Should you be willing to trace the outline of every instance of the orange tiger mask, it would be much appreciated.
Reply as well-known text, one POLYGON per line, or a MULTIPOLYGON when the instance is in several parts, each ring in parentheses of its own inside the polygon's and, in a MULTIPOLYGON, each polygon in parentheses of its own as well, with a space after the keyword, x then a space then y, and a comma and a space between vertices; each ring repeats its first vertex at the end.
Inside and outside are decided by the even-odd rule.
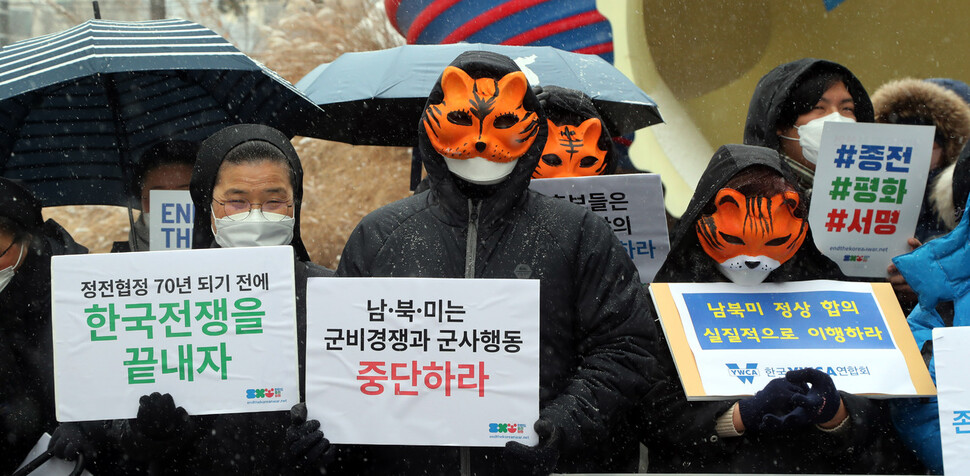
POLYGON ((473 79, 465 71, 449 65, 442 74, 441 85, 444 97, 440 103, 427 106, 423 123, 427 134, 434 148, 444 157, 454 159, 466 159, 480 157, 492 162, 507 163, 515 160, 524 155, 534 142, 539 130, 538 115, 523 108, 523 99, 530 87, 525 75, 520 71, 510 72, 500 79, 487 78, 473 79))
POLYGON ((599 148, 598 144, 603 128, 599 119, 591 118, 576 126, 569 125, 557 126, 552 120, 548 120, 548 137, 539 163, 532 178, 545 178, 601 175, 606 170, 606 159, 607 151, 599 148))
POLYGON ((747 196, 733 189, 725 188, 719 191, 715 198, 716 211, 709 215, 702 215, 695 227, 701 246, 710 257, 719 263, 722 273, 734 282, 740 284, 756 284, 762 282, 768 274, 793 256, 804 241, 807 230, 807 220, 793 216, 800 200, 798 193, 789 191, 769 197, 761 196, 747 196))

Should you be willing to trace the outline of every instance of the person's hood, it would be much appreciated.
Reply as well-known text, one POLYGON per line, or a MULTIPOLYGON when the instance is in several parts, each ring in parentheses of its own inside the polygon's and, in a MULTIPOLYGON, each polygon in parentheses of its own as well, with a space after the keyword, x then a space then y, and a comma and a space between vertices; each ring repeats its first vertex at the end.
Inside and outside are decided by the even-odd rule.
MULTIPOLYGON (((451 218, 466 217, 468 213, 467 199, 472 198, 484 198, 480 214, 487 221, 492 221, 503 215, 505 210, 517 203, 526 193, 534 170, 538 163, 547 135, 546 117, 533 91, 528 87, 523 100, 524 109, 534 114, 538 125, 538 131, 531 147, 520 157, 507 179, 494 185, 480 186, 468 183, 450 172, 444 159, 435 149, 426 133, 424 123, 429 105, 440 104, 444 96, 440 75, 430 94, 420 120, 416 125, 418 129, 418 146, 416 154, 422 162, 426 171, 432 200, 440 203, 451 218)), ((521 70, 509 57, 486 51, 466 51, 459 55, 450 65, 465 71, 472 78, 492 77, 499 79, 512 72, 521 70)))
POLYGON ((17 181, 0 177, 0 216, 12 220, 33 235, 37 235, 44 223, 42 215, 42 204, 35 196, 17 181))
MULTIPOLYGON (((906 254, 895 257, 892 261, 909 284, 918 295, 920 308, 933 310, 939 302, 958 300, 970 292, 970 216, 970 211, 965 207, 962 217, 956 228, 946 235, 931 241, 906 254)), ((970 316, 960 316, 956 313, 954 325, 970 325, 970 316)))
POLYGON ((570 121, 570 125, 578 125, 584 121, 593 118, 598 119, 602 125, 602 133, 598 144, 601 150, 606 150, 607 154, 605 159, 606 165, 602 175, 610 175, 616 171, 619 159, 611 133, 596 108, 591 98, 580 91, 554 86, 543 86, 543 91, 549 94, 543 106, 544 111, 550 121, 560 126, 570 121), (577 123, 573 123, 575 118, 581 118, 577 123))
POLYGON ((965 204, 970 196, 970 142, 968 142, 961 151, 956 161, 942 170, 935 181, 928 185, 930 189, 930 200, 937 215, 945 223, 949 229, 955 228, 959 219, 963 214, 965 204))
POLYGON ((969 85, 962 81, 950 78, 929 78, 924 81, 939 85, 955 93, 966 103, 970 106, 970 85, 969 85))
POLYGON ((875 113, 875 121, 879 123, 902 124, 915 124, 936 125, 936 135, 942 136, 946 143, 943 149, 941 167, 949 165, 955 162, 970 135, 970 107, 954 92, 942 86, 920 79, 907 78, 888 82, 877 89, 871 97, 875 113))
POLYGON ((294 229, 291 243, 297 260, 307 262, 311 260, 300 235, 300 215, 303 190, 303 169, 299 158, 289 139, 281 132, 268 126, 253 124, 240 124, 227 127, 213 134, 201 144, 190 184, 190 191, 195 207, 195 213, 193 239, 193 248, 211 248, 215 239, 211 229, 211 211, 212 195, 218 171, 227 153, 238 145, 251 141, 264 141, 279 149, 287 159, 296 176, 294 187, 294 229))
MULTIPOLYGON (((696 233, 695 225, 707 206, 721 189, 734 177, 746 169, 756 166, 766 167, 777 172, 790 184, 796 184, 793 173, 779 152, 765 147, 731 144, 719 147, 701 177, 692 198, 680 220, 667 258, 655 277, 654 282, 685 282, 716 281, 721 279, 717 270, 717 263, 704 252, 696 233)), ((799 279, 839 279, 843 277, 834 263, 820 254, 815 246, 809 231, 796 255, 771 272, 766 281, 787 281, 799 279)), ((803 200, 805 194, 800 190, 803 200)))
POLYGON ((855 103, 856 122, 873 122, 873 107, 869 97, 858 78, 842 65, 830 61, 811 58, 804 58, 799 60, 780 65, 769 72, 758 82, 750 102, 743 137, 744 144, 761 146, 778 150, 780 140, 777 135, 777 123, 783 104, 790 99, 790 95, 806 79, 825 72, 839 72, 846 78, 855 103))

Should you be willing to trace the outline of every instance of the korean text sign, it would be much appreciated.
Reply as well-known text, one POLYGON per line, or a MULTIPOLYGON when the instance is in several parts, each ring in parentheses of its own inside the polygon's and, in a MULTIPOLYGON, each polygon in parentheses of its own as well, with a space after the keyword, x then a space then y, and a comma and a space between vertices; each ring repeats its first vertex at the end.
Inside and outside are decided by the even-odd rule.
POLYGON ((938 408, 944 470, 944 474, 967 474, 970 469, 970 386, 967 385, 966 366, 970 353, 967 343, 970 338, 970 327, 933 328, 933 351, 935 362, 936 381, 938 388, 938 408))
POLYGON ((839 389, 847 392, 898 396, 933 395, 935 391, 889 283, 854 283, 820 280, 783 283, 764 283, 757 286, 742 286, 731 283, 653 283, 650 289, 689 399, 713 399, 754 394, 774 378, 784 377, 788 370, 808 367, 820 369, 831 376, 839 389), (902 374, 911 376, 905 380, 898 377, 902 374))
POLYGON ((659 174, 625 174, 604 176, 554 178, 532 180, 530 188, 540 193, 585 207, 605 219, 637 267, 642 282, 651 282, 668 254, 670 248, 665 213, 661 180, 659 174))
POLYGON ((151 210, 149 215, 150 235, 150 249, 154 251, 176 249, 191 249, 194 215, 194 205, 189 191, 179 190, 151 190, 150 195, 151 210))
POLYGON ((169 393, 191 414, 208 414, 286 410, 299 401, 293 254, 290 246, 57 256, 52 261, 52 294, 55 394, 58 421, 135 418, 140 396, 156 391, 169 393))
POLYGON ((820 251, 838 264, 843 273, 849 276, 884 277, 891 258, 910 251, 907 241, 914 233, 925 188, 933 144, 934 128, 930 126, 826 122, 823 130, 809 213, 809 221, 816 245, 820 251))
POLYGON ((511 440, 531 445, 538 440, 532 427, 539 412, 539 281, 533 280, 396 278, 311 278, 308 283, 307 366, 307 405, 309 417, 318 419, 333 443, 417 445, 502 446, 511 440))

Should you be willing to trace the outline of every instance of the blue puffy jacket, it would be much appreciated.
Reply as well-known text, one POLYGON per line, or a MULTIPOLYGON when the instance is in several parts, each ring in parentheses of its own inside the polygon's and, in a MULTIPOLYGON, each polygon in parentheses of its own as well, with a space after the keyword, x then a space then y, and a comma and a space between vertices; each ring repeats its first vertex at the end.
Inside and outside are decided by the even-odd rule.
MULTIPOLYGON (((910 253, 896 257, 893 261, 907 281, 919 295, 919 303, 907 319, 919 348, 932 339, 932 328, 946 326, 943 317, 936 311, 939 303, 952 302, 954 307, 953 327, 970 325, 970 246, 970 215, 965 211, 960 223, 953 231, 924 245, 910 253)), ((934 474, 942 474, 943 470, 937 398, 896 399, 892 404, 892 417, 900 436, 934 474)), ((928 363, 930 374, 935 381, 935 361, 931 358, 928 363)))

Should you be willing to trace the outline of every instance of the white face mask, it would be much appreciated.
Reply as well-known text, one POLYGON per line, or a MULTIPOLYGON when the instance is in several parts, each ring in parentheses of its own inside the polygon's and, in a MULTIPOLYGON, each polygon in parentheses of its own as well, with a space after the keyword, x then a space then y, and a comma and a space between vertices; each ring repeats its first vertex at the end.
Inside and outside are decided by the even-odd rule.
POLYGON ((449 170, 456 175, 465 180, 471 183, 481 185, 491 185, 502 181, 510 175, 516 164, 518 159, 503 163, 490 161, 484 158, 478 157, 466 159, 454 159, 447 157, 443 157, 449 170))
POLYGON ((9 283, 15 275, 15 271, 17 267, 20 263, 25 253, 24 253, 27 247, 22 245, 17 261, 15 264, 4 269, 0 270, 0 291, 2 291, 9 283))
POLYGON ((763 282, 770 273, 782 264, 778 261, 766 256, 754 256, 740 255, 720 263, 719 269, 723 275, 730 279, 733 283, 743 285, 754 285, 763 282))
POLYGON ((232 215, 235 219, 229 217, 223 218, 213 218, 215 241, 223 248, 262 246, 288 245, 292 241, 295 222, 294 218, 274 213, 263 213, 260 209, 232 215), (271 219, 267 219, 268 215, 271 219))
POLYGON ((819 150, 824 122, 856 122, 854 119, 844 116, 837 112, 834 112, 826 116, 814 119, 801 126, 793 126, 798 130, 799 138, 795 138, 784 136, 778 136, 784 139, 793 140, 798 140, 802 150, 803 157, 809 162, 813 164, 817 164, 819 150))

